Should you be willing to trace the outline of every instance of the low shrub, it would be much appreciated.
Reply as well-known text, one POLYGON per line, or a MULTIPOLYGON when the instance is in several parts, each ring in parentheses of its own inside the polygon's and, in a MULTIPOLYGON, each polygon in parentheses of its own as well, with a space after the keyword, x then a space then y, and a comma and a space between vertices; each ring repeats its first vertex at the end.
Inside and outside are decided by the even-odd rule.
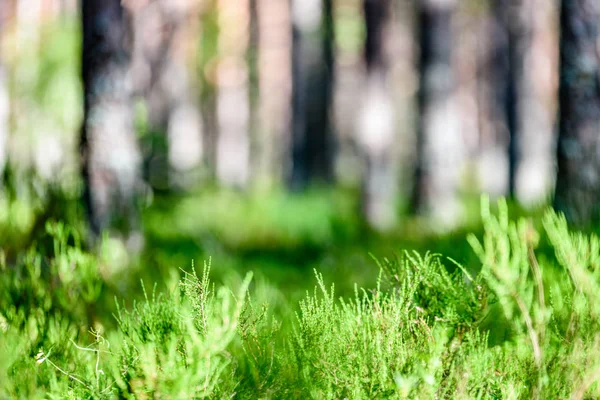
POLYGON ((467 237, 480 263, 469 268, 435 253, 402 252, 397 258, 380 260, 377 286, 369 290, 356 287, 354 297, 336 297, 334 284, 328 285, 317 270, 315 291, 307 293, 290 315, 276 315, 264 301, 282 298, 276 288, 251 286, 251 274, 237 284, 216 286, 209 281, 209 264, 200 274, 184 272, 178 285, 165 292, 143 290, 143 300, 117 306, 115 328, 106 328, 88 315, 103 284, 97 258, 83 251, 62 224, 48 227, 56 243, 51 257, 29 252, 15 268, 4 265, 0 282, 0 398, 319 398, 491 398, 506 399, 533 398, 596 398, 600 396, 600 240, 596 235, 571 232, 564 218, 549 210, 537 226, 527 217, 511 221, 506 203, 500 202, 497 213, 493 214, 485 198, 482 203, 483 237, 467 237))

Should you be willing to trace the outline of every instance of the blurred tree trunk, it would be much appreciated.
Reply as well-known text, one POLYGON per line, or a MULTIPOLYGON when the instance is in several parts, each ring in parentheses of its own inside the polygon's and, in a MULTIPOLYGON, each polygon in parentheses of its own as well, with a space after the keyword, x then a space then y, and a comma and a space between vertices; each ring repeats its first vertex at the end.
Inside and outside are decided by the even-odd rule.
POLYGON ((137 226, 136 199, 140 185, 140 154, 133 127, 132 114, 131 83, 128 77, 131 56, 129 22, 126 12, 121 5, 121 0, 87 0, 82 3, 83 44, 82 53, 82 72, 84 92, 84 119, 82 131, 83 174, 85 185, 85 202, 87 206, 92 232, 97 235, 117 222, 123 224, 125 229, 135 230, 137 226))
MULTIPOLYGON (((495 0, 492 7, 491 30, 491 46, 486 68, 489 72, 489 82, 491 86, 491 108, 490 112, 493 128, 490 137, 484 137, 482 145, 484 153, 488 148, 495 153, 503 148, 507 158, 508 179, 507 179, 504 193, 496 194, 515 196, 516 176, 518 157, 518 90, 520 75, 518 65, 523 56, 518 50, 520 49, 517 38, 520 4, 521 0, 495 0)), ((492 176, 484 177, 492 179, 496 176, 502 175, 500 171, 494 170, 492 176)), ((500 167, 502 163, 498 163, 496 167, 500 167)))
POLYGON ((292 48, 293 78, 292 113, 292 164, 291 183, 293 187, 300 188, 307 186, 312 181, 330 182, 332 178, 333 166, 333 138, 330 114, 333 94, 333 71, 334 57, 333 50, 334 34, 332 0, 292 0, 293 43, 292 48))
POLYGON ((196 10, 191 4, 169 0, 146 0, 134 11, 134 49, 132 71, 136 92, 145 99, 148 110, 148 123, 149 127, 146 172, 150 184, 157 189, 167 189, 173 185, 185 187, 194 170, 199 167, 202 157, 201 119, 198 107, 194 104, 189 73, 188 57, 197 37, 196 10))
POLYGON ((359 142, 362 130, 359 125, 365 102, 362 95, 366 88, 365 44, 363 39, 365 26, 364 0, 334 1, 334 16, 335 22, 344 32, 344 36, 335 39, 335 63, 334 68, 335 84, 333 89, 332 124, 335 128, 335 146, 334 177, 335 181, 343 186, 354 187, 361 185, 363 181, 366 161, 359 142), (360 41, 352 39, 361 37, 360 41))
POLYGON ((549 193, 553 190, 556 178, 556 141, 559 77, 559 2, 543 0, 520 0, 520 16, 517 21, 517 35, 519 36, 517 50, 519 82, 518 94, 519 120, 518 137, 519 157, 516 184, 516 193, 520 203, 527 206, 537 205, 547 203, 549 193))
POLYGON ((389 56, 387 46, 390 24, 391 2, 387 0, 363 0, 363 7, 366 26, 366 37, 364 55, 367 74, 366 88, 358 126, 358 138, 366 165, 365 175, 362 185, 362 208, 367 222, 374 228, 380 230, 388 229, 396 225, 398 180, 394 157, 395 125, 390 83, 388 79, 389 69, 389 56))
POLYGON ((250 163, 249 161, 250 178, 253 184, 258 184, 260 148, 267 143, 261 142, 260 127, 259 104, 260 93, 259 80, 259 63, 258 59, 259 55, 260 37, 258 0, 249 0, 249 24, 248 33, 249 37, 248 42, 247 56, 248 66, 248 89, 249 125, 248 129, 249 133, 249 145, 250 163))
POLYGON ((561 17, 562 35, 560 41, 560 116, 558 146, 558 171, 556 192, 554 202, 556 208, 564 213, 569 221, 578 226, 585 227, 596 226, 600 219, 600 3, 596 0, 562 0, 561 17))
POLYGON ((217 166, 216 171, 219 182, 227 186, 240 187, 246 187, 250 177, 250 107, 249 74, 247 58, 250 38, 250 0, 218 0, 219 18, 219 30, 218 46, 219 56, 218 73, 217 116, 219 133, 217 141, 217 166))
POLYGON ((257 4, 258 32, 258 48, 259 116, 259 126, 256 138, 255 164, 256 178, 258 185, 267 187, 274 183, 281 182, 285 168, 285 146, 291 137, 288 133, 291 114, 291 53, 292 39, 290 13, 290 5, 288 1, 274 0, 255 0, 257 4))
POLYGON ((421 76, 419 96, 419 105, 420 115, 417 142, 417 161, 413 197, 413 208, 417 213, 431 216, 437 221, 436 226, 447 227, 454 225, 460 217, 461 206, 458 192, 460 183, 461 174, 465 159, 465 144, 458 128, 458 119, 455 101, 455 83, 452 59, 452 24, 455 2, 451 0, 423 0, 420 6, 420 41, 421 47, 420 62, 421 76))
POLYGON ((218 134, 217 105, 217 91, 218 81, 217 76, 218 56, 217 52, 219 31, 217 9, 213 6, 214 0, 201 9, 200 16, 199 60, 200 107, 203 126, 203 142, 204 164, 207 170, 207 175, 211 181, 216 181, 217 171, 217 148, 218 134))

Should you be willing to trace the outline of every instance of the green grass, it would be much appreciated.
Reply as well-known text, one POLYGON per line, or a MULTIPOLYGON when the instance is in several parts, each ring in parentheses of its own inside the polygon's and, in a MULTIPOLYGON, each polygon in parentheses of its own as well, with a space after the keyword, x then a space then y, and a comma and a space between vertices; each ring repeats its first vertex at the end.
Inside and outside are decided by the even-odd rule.
POLYGON ((570 232, 564 219, 550 210, 539 217, 509 217, 508 207, 501 201, 496 212, 483 200, 481 230, 474 229, 475 234, 436 237, 399 232, 387 238, 365 233, 358 222, 352 220, 352 206, 333 208, 320 196, 236 199, 232 194, 218 193, 196 203, 188 199, 172 206, 172 225, 152 229, 153 218, 159 221, 169 213, 167 204, 159 204, 146 215, 148 250, 129 270, 114 270, 114 247, 96 256, 82 249, 79 232, 62 223, 48 223, 39 245, 0 264, 0 398, 371 398, 598 398, 600 371, 600 241, 596 235, 570 232), (307 203, 316 212, 313 223, 322 228, 312 236, 306 220, 283 211, 300 212, 307 203), (190 254, 204 255, 213 251, 212 264, 192 268, 190 254), (400 251, 401 246, 419 243, 432 251, 400 251), (211 211, 207 211, 212 196, 224 196, 211 211), (396 253, 382 254, 400 236, 396 253), (247 220, 243 235, 232 228, 247 220), (452 258, 432 252, 448 248, 452 258), (313 254, 296 256, 295 247, 313 254), (197 227, 182 216, 196 217, 197 227), (168 247, 183 244, 179 252, 168 247))

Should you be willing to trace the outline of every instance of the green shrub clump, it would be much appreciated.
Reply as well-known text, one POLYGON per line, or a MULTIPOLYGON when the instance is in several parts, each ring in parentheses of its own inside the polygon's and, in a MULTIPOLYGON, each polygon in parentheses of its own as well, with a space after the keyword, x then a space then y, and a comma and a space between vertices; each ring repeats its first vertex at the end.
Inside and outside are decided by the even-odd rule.
POLYGON ((64 227, 49 227, 56 240, 52 257, 31 253, 9 268, 3 262, 0 286, 0 398, 233 398, 408 398, 579 399, 600 397, 600 239, 593 234, 571 233, 564 218, 549 210, 541 221, 510 220, 507 205, 500 201, 498 213, 492 214, 487 200, 482 201, 483 237, 467 237, 480 263, 467 267, 437 254, 405 252, 395 259, 380 261, 376 288, 356 290, 352 298, 339 298, 316 270, 316 287, 288 314, 276 314, 260 301, 282 296, 272 287, 260 294, 249 275, 232 289, 225 285, 218 287, 210 282, 208 264, 200 275, 184 272, 180 282, 162 293, 143 291, 143 300, 116 307, 114 327, 104 326, 89 314, 103 284, 99 259, 81 250, 76 240, 69 239, 64 227))

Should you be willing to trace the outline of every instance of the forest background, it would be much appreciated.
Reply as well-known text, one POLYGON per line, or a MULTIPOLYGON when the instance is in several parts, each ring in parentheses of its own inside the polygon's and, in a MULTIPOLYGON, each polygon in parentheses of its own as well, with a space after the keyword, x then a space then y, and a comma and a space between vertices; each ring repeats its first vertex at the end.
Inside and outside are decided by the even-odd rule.
POLYGON ((600 6, 593 0, 188 0, 4 0, 0 5, 0 164, 3 174, 0 202, 1 283, 0 336, 0 395, 26 397, 42 393, 66 396, 216 396, 310 397, 434 396, 565 397, 597 393, 595 355, 598 270, 596 233, 600 215, 600 6), (188 309, 173 299, 178 281, 193 310, 214 307, 212 313, 191 318, 204 324, 189 331, 185 322, 163 326, 188 309), (395 338, 388 353, 403 359, 372 366, 364 346, 383 346, 378 335, 395 338), (211 291, 199 265, 212 260, 211 278, 238 294, 225 305, 226 294, 208 298, 194 290, 211 291), (128 344, 106 362, 114 369, 101 375, 85 353, 98 357, 114 341, 128 344), (401 311, 408 324, 422 320, 422 331, 397 332, 377 318, 393 321, 401 311), (379 328, 365 327, 363 342, 353 343, 352 320, 371 317, 379 328), (374 289, 351 310, 334 302, 355 297, 356 286, 374 289), (329 347, 307 346, 313 336, 332 337, 329 347), (571 228, 586 234, 573 236, 548 206, 564 214, 571 228), (498 218, 489 213, 488 198, 501 200, 498 218), (197 362, 213 363, 202 377, 192 374, 197 362), (365 363, 351 364, 344 349, 352 349, 365 363), (37 380, 22 381, 18 375, 35 369, 37 380), (518 354, 523 357, 518 367, 508 361, 518 354), (568 364, 569 357, 582 360, 578 368, 568 364), (324 290, 309 296, 315 282, 324 290), (148 295, 153 284, 160 300, 148 295), (332 325, 310 325, 321 318, 332 325), (156 370, 142 370, 140 359, 156 370), (252 284, 241 277, 253 271, 252 284), (335 297, 326 288, 335 281, 335 297), (244 302, 247 289, 255 299, 244 302), (560 307, 554 300, 565 291, 560 307))

